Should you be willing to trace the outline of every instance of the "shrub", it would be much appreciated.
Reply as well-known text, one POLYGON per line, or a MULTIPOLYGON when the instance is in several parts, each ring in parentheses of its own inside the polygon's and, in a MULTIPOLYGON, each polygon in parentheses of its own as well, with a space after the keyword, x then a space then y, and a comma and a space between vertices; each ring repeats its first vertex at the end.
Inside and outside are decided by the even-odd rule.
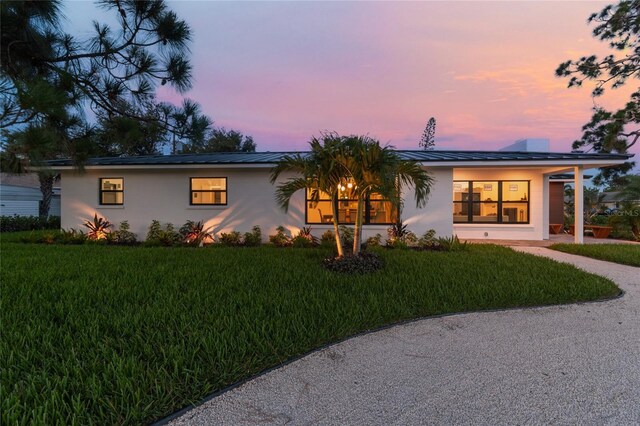
POLYGON ((392 248, 406 248, 414 246, 418 243, 418 238, 413 232, 409 231, 407 227, 404 223, 400 222, 395 222, 387 231, 388 238, 386 242, 386 246, 392 248))
POLYGON ((383 268, 384 264, 383 260, 379 256, 374 253, 364 251, 356 255, 347 255, 340 257, 336 257, 328 258, 323 260, 323 266, 330 271, 348 274, 362 274, 374 272, 383 268))
POLYGON ((213 237, 209 232, 204 230, 204 225, 202 221, 196 222, 189 220, 181 227, 179 232, 181 236, 183 244, 199 247, 207 243, 213 242, 213 237))
POLYGON ((469 249, 469 245, 466 241, 462 243, 459 239, 457 235, 449 237, 441 237, 436 240, 444 252, 445 251, 451 252, 468 251, 469 249))
POLYGON ((245 246, 251 247, 260 246, 262 243, 262 235, 261 228, 257 225, 253 227, 251 232, 246 232, 244 235, 244 240, 243 242, 245 246))
POLYGON ((428 250, 437 250, 441 248, 441 247, 436 236, 436 230, 430 229, 420 238, 419 238, 417 242, 417 246, 421 249, 428 250))
POLYGON ((344 225, 340 225, 339 230, 343 247, 344 247, 348 248, 353 246, 354 240, 354 235, 355 233, 354 228, 348 227, 344 225))
POLYGON ((277 247, 287 247, 291 245, 291 240, 286 234, 286 229, 282 226, 278 226, 276 229, 276 234, 269 236, 270 243, 277 247))
POLYGON ((152 222, 148 229, 148 231, 146 237, 146 241, 156 241, 160 239, 161 235, 163 232, 162 227, 159 221, 155 220, 152 220, 152 222))
POLYGON ((180 234, 176 231, 171 223, 167 223, 163 229, 159 221, 153 220, 149 227, 145 242, 146 245, 173 246, 180 242, 182 238, 180 234))
POLYGON ((297 235, 291 239, 291 245, 296 248, 307 248, 314 247, 316 244, 311 240, 301 235, 297 235))
POLYGON ((377 247, 381 246, 382 242, 382 235, 378 233, 374 236, 372 236, 367 239, 365 243, 366 247, 377 247))
POLYGON ((334 232, 330 230, 326 230, 321 236, 320 240, 320 244, 325 247, 335 247, 336 243, 335 240, 335 236, 334 232))
POLYGON ((317 237, 314 237, 311 233, 311 227, 304 227, 299 231, 298 235, 294 237, 291 241, 293 247, 302 248, 314 247, 318 245, 319 241, 317 237))
POLYGON ((19 216, 15 215, 13 216, 0 216, 0 232, 14 232, 47 229, 60 229, 60 216, 51 216, 47 217, 43 216, 19 216))
POLYGON ((84 244, 87 240, 87 235, 83 231, 74 229, 73 227, 68 230, 61 230, 60 234, 58 235, 57 242, 61 244, 65 244, 76 245, 84 244))
POLYGON ((111 222, 106 219, 101 217, 99 218, 96 213, 94 216, 93 220, 84 220, 83 226, 88 227, 87 237, 91 240, 99 240, 106 239, 112 225, 111 222))
POLYGON ((242 246, 242 237, 240 232, 236 231, 233 231, 228 233, 221 233, 219 240, 221 244, 225 246, 229 246, 233 247, 242 246))
POLYGON ((130 231, 130 226, 127 220, 120 222, 119 229, 115 231, 108 234, 107 239, 110 244, 123 245, 135 245, 137 242, 137 238, 135 234, 130 231))

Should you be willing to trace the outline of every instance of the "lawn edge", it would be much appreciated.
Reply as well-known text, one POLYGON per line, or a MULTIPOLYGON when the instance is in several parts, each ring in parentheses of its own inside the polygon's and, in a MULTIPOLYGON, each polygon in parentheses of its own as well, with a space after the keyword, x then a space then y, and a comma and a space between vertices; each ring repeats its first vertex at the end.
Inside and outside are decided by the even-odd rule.
POLYGON ((615 265, 619 265, 631 267, 640 268, 640 266, 634 265, 627 263, 618 262, 606 259, 598 258, 599 257, 588 256, 584 254, 579 253, 575 253, 554 248, 554 246, 559 245, 570 245, 573 243, 556 243, 550 246, 544 247, 557 252, 572 255, 578 256, 589 259, 605 262, 611 263, 615 265))
POLYGON ((374 328, 365 330, 333 342, 326 343, 303 354, 288 359, 279 364, 265 369, 255 374, 240 381, 231 384, 208 395, 195 404, 186 406, 163 418, 152 423, 151 426, 166 426, 172 421, 192 411, 206 403, 253 380, 275 371, 315 353, 356 338, 393 328, 410 324, 420 321, 471 314, 510 312, 511 311, 525 311, 543 308, 575 306, 586 305, 609 302, 623 298, 626 292, 618 287, 618 285, 614 282, 619 291, 618 293, 612 296, 594 300, 584 301, 578 302, 520 307, 499 308, 495 309, 487 309, 439 314, 397 321, 374 328))

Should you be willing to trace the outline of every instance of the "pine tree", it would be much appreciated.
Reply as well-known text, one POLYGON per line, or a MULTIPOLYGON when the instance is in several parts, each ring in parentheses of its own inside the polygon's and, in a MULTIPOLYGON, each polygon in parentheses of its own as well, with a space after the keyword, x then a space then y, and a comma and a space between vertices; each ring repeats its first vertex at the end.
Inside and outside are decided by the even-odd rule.
POLYGON ((419 144, 420 148, 421 147, 425 150, 430 150, 434 149, 435 145, 435 141, 436 119, 432 116, 428 121, 419 144))

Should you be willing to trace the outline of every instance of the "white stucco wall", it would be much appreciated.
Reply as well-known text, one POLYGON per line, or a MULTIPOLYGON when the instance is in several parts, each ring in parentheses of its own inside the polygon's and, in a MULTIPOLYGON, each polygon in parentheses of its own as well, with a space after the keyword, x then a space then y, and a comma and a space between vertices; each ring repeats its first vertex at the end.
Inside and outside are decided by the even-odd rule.
POLYGON ((415 203, 414 192, 411 190, 405 191, 404 200, 404 209, 402 215, 403 220, 409 230, 413 232, 419 237, 429 230, 434 228, 437 236, 448 237, 453 234, 452 211, 453 173, 452 168, 427 168, 433 178, 434 182, 429 198, 425 207, 421 208, 417 208, 415 203))
MULTIPOLYGON (((542 171, 533 169, 506 169, 484 168, 456 168, 453 172, 453 180, 530 180, 530 193, 529 197, 530 219, 530 224, 453 224, 454 234, 464 239, 500 239, 523 240, 541 240, 548 237, 548 178, 545 182, 542 171)), ((452 207, 448 212, 451 216, 452 207)))
MULTIPOLYGON (((66 170, 62 174, 62 228, 84 229, 83 220, 92 218, 95 213, 111 221, 116 227, 122 220, 127 220, 139 239, 144 239, 151 221, 155 219, 163 223, 172 223, 177 229, 188 220, 203 221, 215 233, 234 231, 247 232, 255 225, 260 225, 265 239, 274 232, 277 226, 283 225, 294 235, 303 226, 311 226, 314 235, 319 236, 327 229, 333 229, 332 225, 305 225, 304 196, 302 190, 293 197, 287 214, 277 206, 274 198, 276 186, 269 183, 269 168, 210 168, 170 169, 148 168, 149 169, 89 170, 82 174, 66 170), (228 206, 189 206, 189 185, 191 177, 227 177, 228 206), (124 206, 99 206, 99 178, 124 178, 124 206)), ((451 214, 452 168, 431 169, 435 184, 426 207, 422 209, 416 209, 412 191, 407 191, 403 217, 410 230, 420 235, 429 229, 435 229, 440 236, 447 236, 453 233, 451 214)), ((364 238, 380 233, 386 238, 388 225, 365 225, 363 229, 364 238)))
POLYGON ((143 240, 151 221, 155 219, 163 223, 172 223, 177 229, 188 220, 201 221, 215 233, 234 231, 247 232, 255 225, 260 225, 265 236, 275 231, 276 226, 283 225, 295 232, 304 224, 304 193, 295 194, 287 214, 277 206, 274 199, 275 187, 268 182, 269 169, 228 168, 188 169, 162 169, 156 168, 140 170, 87 170, 83 175, 67 171, 63 172, 62 209, 62 228, 82 228, 83 219, 93 218, 94 212, 116 224, 127 219, 132 230, 143 240), (193 206, 189 204, 190 177, 227 177, 227 206, 193 206), (124 206, 99 206, 99 178, 118 177, 124 178, 124 206))

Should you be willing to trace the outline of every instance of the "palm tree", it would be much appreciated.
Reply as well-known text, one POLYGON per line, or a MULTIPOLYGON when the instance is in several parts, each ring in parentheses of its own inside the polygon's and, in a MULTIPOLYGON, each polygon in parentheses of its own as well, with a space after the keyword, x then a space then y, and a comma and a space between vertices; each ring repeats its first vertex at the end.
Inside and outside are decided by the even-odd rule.
POLYGON ((309 154, 303 156, 299 154, 284 157, 272 170, 270 180, 273 185, 283 172, 293 172, 299 174, 278 186, 276 193, 276 201, 287 212, 291 197, 299 190, 310 190, 311 207, 315 207, 319 202, 321 193, 327 194, 331 200, 334 230, 338 258, 344 255, 338 223, 337 199, 339 187, 344 186, 350 173, 345 166, 344 144, 341 137, 334 133, 325 133, 320 139, 313 137, 309 143, 311 150, 309 154))
POLYGON ((423 207, 426 203, 433 181, 432 176, 416 161, 403 161, 391 146, 381 146, 377 140, 364 136, 352 136, 343 139, 349 155, 345 160, 353 181, 354 197, 357 201, 357 208, 354 237, 353 254, 359 254, 362 238, 362 227, 364 220, 364 204, 371 194, 375 193, 389 199, 394 208, 399 209, 401 202, 401 191, 403 187, 413 187, 417 207, 423 207))
POLYGON ((381 147, 379 142, 366 136, 340 136, 334 133, 322 134, 322 140, 314 138, 310 141, 311 152, 306 156, 287 156, 272 170, 271 182, 275 183, 279 176, 286 171, 298 173, 298 177, 291 178, 279 186, 276 193, 277 202, 286 212, 290 200, 294 193, 302 189, 311 190, 311 203, 318 205, 321 192, 327 194, 332 201, 332 213, 338 256, 344 256, 339 232, 338 221, 337 200, 340 188, 350 187, 350 198, 355 199, 357 203, 357 208, 354 237, 353 254, 358 254, 360 250, 365 201, 374 192, 390 200, 393 206, 397 208, 400 204, 400 189, 405 186, 414 186, 417 207, 422 207, 426 202, 433 180, 418 162, 402 161, 390 146, 381 147))

